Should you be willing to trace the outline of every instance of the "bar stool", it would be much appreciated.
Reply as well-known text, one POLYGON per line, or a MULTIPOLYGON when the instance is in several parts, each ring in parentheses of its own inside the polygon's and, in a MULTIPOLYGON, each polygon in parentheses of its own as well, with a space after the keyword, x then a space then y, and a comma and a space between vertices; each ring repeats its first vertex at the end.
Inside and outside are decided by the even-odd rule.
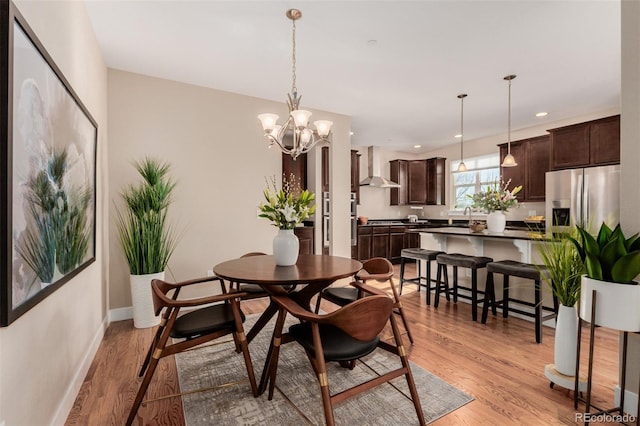
POLYGON ((402 293, 402 289, 404 281, 411 283, 418 284, 418 292, 422 286, 426 286, 426 301, 427 305, 430 305, 431 291, 436 288, 431 286, 431 262, 435 260, 437 255, 445 252, 418 248, 406 248, 401 250, 400 286, 400 294, 402 293), (416 260, 416 264, 417 276, 414 278, 404 278, 405 266, 406 259, 416 260), (421 273, 421 261, 426 260, 426 277, 423 277, 421 273))
POLYGON ((542 322, 555 317, 558 310, 558 301, 554 294, 553 298, 554 308, 542 307, 541 291, 540 287, 541 273, 545 273, 546 267, 510 260, 503 260, 496 262, 492 262, 487 265, 487 278, 481 323, 486 323, 489 308, 491 308, 493 315, 496 315, 496 308, 499 307, 502 309, 503 318, 507 318, 510 311, 523 315, 535 318, 535 334, 537 343, 541 343, 542 337, 542 322), (522 300, 511 298, 509 295, 509 277, 511 276, 534 280, 534 303, 522 300), (501 301, 496 301, 494 281, 493 273, 503 274, 503 297, 501 301), (533 313, 511 306, 510 302, 535 308, 533 313), (554 312, 543 317, 543 310, 554 312))
POLYGON ((471 300, 472 308, 472 320, 477 322, 477 307, 479 299, 477 285, 477 270, 485 267, 494 260, 489 257, 473 256, 456 253, 450 254, 438 254, 436 258, 437 263, 436 296, 434 307, 437 308, 439 304, 439 298, 441 289, 443 289, 447 300, 450 301, 450 294, 452 294, 454 303, 457 303, 457 298, 459 297, 471 300), (472 271, 471 288, 458 285, 458 267, 468 268, 472 271), (449 289, 447 264, 453 267, 453 286, 449 289), (471 291, 471 296, 463 295, 458 295, 458 288, 471 291), (444 271, 444 285, 441 285, 441 275, 444 271))

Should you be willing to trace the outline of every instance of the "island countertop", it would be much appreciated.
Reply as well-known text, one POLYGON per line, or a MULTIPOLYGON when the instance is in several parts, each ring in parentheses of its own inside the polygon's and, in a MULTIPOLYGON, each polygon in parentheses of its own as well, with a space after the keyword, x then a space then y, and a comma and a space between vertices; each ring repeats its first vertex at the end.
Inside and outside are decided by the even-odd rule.
POLYGON ((468 227, 438 227, 422 229, 409 230, 406 232, 416 232, 434 234, 439 234, 451 236, 473 237, 484 238, 522 240, 542 240, 549 241, 553 240, 553 236, 538 232, 521 230, 506 230, 501 233, 489 233, 486 229, 480 232, 472 232, 468 227))

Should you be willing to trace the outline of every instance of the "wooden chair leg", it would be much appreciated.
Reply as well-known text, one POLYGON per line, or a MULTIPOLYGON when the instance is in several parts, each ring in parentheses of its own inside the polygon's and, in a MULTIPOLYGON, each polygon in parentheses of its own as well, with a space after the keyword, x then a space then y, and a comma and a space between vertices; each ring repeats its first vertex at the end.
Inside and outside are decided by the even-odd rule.
POLYGON ((477 309, 478 301, 477 278, 477 269, 473 268, 472 269, 472 285, 471 289, 472 295, 472 319, 473 321, 477 321, 477 309))
POLYGON ((426 423, 420 402, 419 396, 411 370, 409 360, 403 345, 398 326, 392 314, 390 318, 391 327, 393 332, 401 362, 406 372, 405 375, 411 396, 412 401, 418 417, 420 425, 426 425, 426 423))
POLYGON ((235 332, 232 333, 237 350, 238 349, 242 352, 248 377, 254 398, 258 396, 258 388, 257 388, 253 366, 248 348, 248 343, 245 335, 240 313, 239 303, 234 300, 231 304, 235 320, 235 332))
POLYGON ((319 312, 320 306, 322 298, 322 292, 319 292, 317 296, 315 308, 315 311, 314 311, 317 315, 319 312))
POLYGON ((405 258, 403 257, 401 258, 400 275, 400 295, 402 294, 402 290, 403 286, 405 269, 405 258))
POLYGON ((440 295, 441 283, 441 264, 437 264, 436 284, 436 288, 434 304, 434 308, 438 308, 439 304, 440 295))
POLYGON ((398 312, 401 317, 404 327, 406 331, 411 344, 415 343, 414 342, 409 326, 409 324, 403 310, 402 304, 399 298, 399 296, 395 286, 395 284, 392 278, 390 277, 389 282, 394 296, 395 304, 394 308, 398 308, 398 312))
POLYGON ((503 318, 507 318, 508 317, 509 307, 509 275, 504 274, 506 275, 503 275, 503 291, 502 310, 503 318))
POLYGON ((265 370, 262 375, 259 393, 263 393, 266 388, 267 382, 269 382, 269 389, 268 400, 272 400, 275 386, 278 363, 280 344, 281 346, 282 332, 286 316, 286 311, 283 309, 279 309, 278 316, 273 334, 273 340, 267 356, 268 361, 265 365, 265 370))
POLYGON ((159 356, 157 359, 154 355, 150 360, 149 364, 144 376, 143 380, 137 393, 132 406, 130 410, 128 418, 126 422, 126 426, 130 426, 132 425, 139 408, 146 392, 159 361, 159 356))
POLYGON ((426 260, 426 301, 427 305, 430 305, 431 299, 431 288, 432 290, 431 283, 431 262, 430 260, 426 260))
POLYGON ((331 398, 328 382, 328 378, 327 374, 326 365, 323 353, 323 349, 320 336, 319 327, 317 323, 312 323, 312 331, 314 344, 316 371, 317 369, 317 376, 320 387, 325 417, 326 426, 334 426, 335 423, 331 398))

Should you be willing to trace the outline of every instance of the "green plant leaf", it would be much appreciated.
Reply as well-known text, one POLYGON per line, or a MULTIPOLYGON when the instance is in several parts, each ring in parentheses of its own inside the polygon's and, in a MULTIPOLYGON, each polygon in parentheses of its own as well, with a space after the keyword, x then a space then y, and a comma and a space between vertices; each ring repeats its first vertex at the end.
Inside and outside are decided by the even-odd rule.
POLYGON ((612 280, 611 272, 614 265, 620 258, 626 255, 626 251, 624 245, 624 240, 622 234, 617 234, 614 232, 611 236, 611 238, 601 250, 599 260, 601 266, 603 279, 606 281, 612 280))
POLYGON ((584 228, 578 227, 579 232, 583 243, 582 245, 584 249, 586 256, 591 255, 596 257, 599 256, 600 251, 600 247, 598 243, 591 234, 588 233, 584 228))
POLYGON ((602 268, 598 257, 590 253, 587 253, 585 261, 585 266, 587 274, 590 278, 599 280, 603 280, 602 268))
POLYGON ((631 283, 640 273, 640 251, 634 251, 623 256, 616 262, 612 269, 612 278, 613 282, 622 283, 631 283))

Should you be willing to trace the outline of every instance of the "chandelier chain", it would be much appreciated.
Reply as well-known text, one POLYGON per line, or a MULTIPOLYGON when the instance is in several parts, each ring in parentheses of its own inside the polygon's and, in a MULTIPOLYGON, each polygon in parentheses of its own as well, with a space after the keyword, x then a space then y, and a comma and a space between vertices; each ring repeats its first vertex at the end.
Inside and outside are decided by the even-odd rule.
POLYGON ((292 18, 292 24, 293 28, 292 33, 292 48, 293 46, 292 53, 292 86, 291 93, 297 93, 296 78, 296 20, 292 18))

